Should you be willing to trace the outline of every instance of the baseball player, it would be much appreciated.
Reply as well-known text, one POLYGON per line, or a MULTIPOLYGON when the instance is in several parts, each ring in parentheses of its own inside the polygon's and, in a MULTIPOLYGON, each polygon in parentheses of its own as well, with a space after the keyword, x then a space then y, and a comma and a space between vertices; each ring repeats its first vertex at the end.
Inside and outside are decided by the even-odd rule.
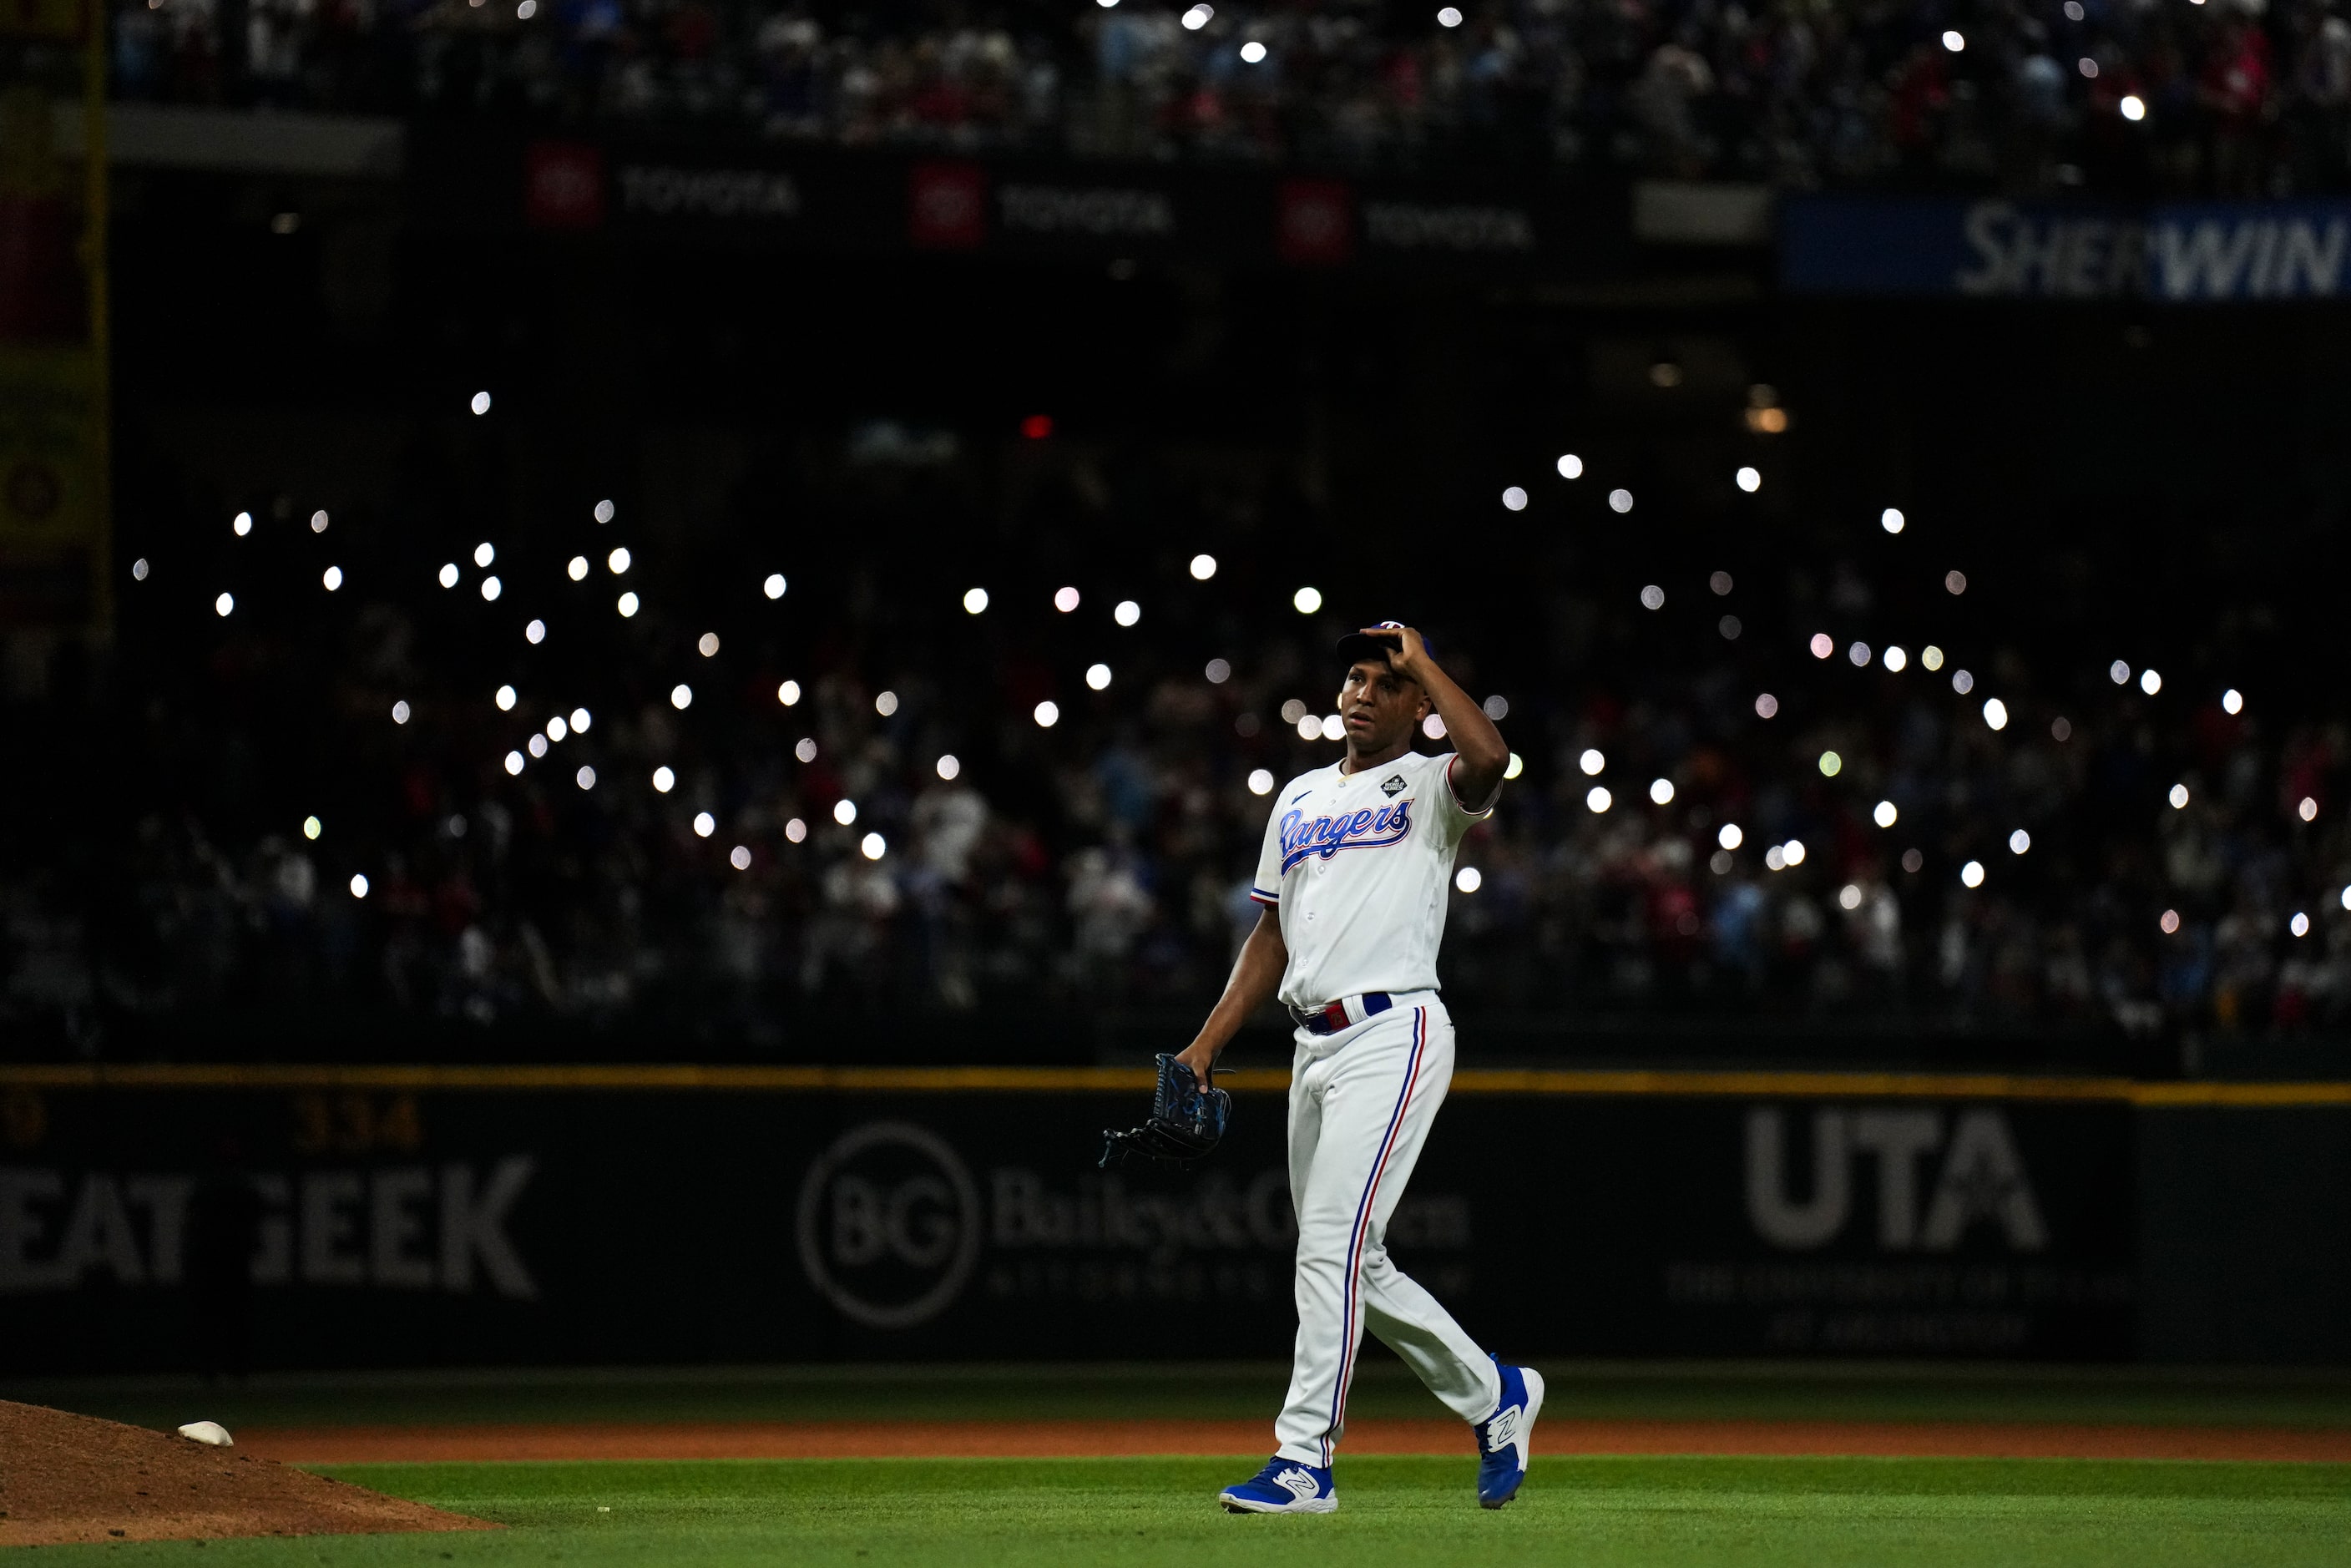
POLYGON ((1362 1333, 1366 1325, 1477 1433, 1479 1503, 1499 1509, 1520 1490, 1544 1390, 1539 1373, 1489 1357, 1425 1289, 1399 1270, 1384 1251, 1384 1234, 1450 1082, 1455 1038, 1435 970, 1456 852, 1468 829, 1491 813, 1510 756, 1503 738, 1476 703, 1433 662, 1418 632, 1391 621, 1343 637, 1344 759, 1293 779, 1276 795, 1251 892, 1262 912, 1208 1020, 1179 1058, 1206 1084, 1216 1060, 1246 1019, 1277 992, 1297 1025, 1288 1122, 1290 1185, 1299 1229, 1294 1291, 1299 1322, 1290 1392, 1276 1425, 1277 1450, 1261 1473, 1218 1494, 1228 1511, 1328 1513, 1337 1507, 1331 1469, 1362 1333), (1457 749, 1437 757, 1415 753, 1410 743, 1433 709, 1457 749))

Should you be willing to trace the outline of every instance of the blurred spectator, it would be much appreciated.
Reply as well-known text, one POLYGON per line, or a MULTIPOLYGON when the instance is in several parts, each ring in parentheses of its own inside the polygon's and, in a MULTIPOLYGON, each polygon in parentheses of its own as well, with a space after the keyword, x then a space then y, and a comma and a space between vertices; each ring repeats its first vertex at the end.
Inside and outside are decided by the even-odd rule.
POLYGON ((2332 0, 2150 0, 2150 4, 1842 7, 1520 0, 1406 16, 1357 0, 1318 8, 1124 3, 983 16, 935 3, 877 14, 823 14, 753 0, 389 0, 369 5, 260 0, 117 0, 112 89, 120 99, 628 127, 686 127, 845 144, 1055 150, 1090 156, 1307 162, 1362 170, 1544 165, 1790 184, 1934 183, 2033 192, 2062 185, 2233 195, 2345 189, 2351 28, 2332 0))

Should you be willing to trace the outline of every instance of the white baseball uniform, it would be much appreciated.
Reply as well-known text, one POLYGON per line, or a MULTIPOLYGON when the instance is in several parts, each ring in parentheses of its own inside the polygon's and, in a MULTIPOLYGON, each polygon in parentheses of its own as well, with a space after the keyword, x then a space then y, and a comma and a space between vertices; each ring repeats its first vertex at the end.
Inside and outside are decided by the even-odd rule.
POLYGON ((1250 896, 1276 908, 1290 956, 1279 994, 1287 1006, 1315 1011, 1340 1003, 1346 1025, 1324 1035, 1298 1031, 1289 1111, 1290 1182, 1299 1227, 1295 1290, 1299 1323, 1290 1387, 1276 1428, 1281 1458, 1327 1469, 1343 1428, 1345 1399, 1366 1323, 1452 1410, 1472 1424, 1492 1416, 1500 1401, 1495 1364, 1428 1292, 1396 1268, 1384 1251, 1384 1230, 1449 1084, 1455 1032, 1438 995, 1436 967, 1456 852, 1467 830, 1491 811, 1465 810, 1450 785, 1452 757, 1410 754, 1351 775, 1337 764, 1294 778, 1276 797, 1250 896))

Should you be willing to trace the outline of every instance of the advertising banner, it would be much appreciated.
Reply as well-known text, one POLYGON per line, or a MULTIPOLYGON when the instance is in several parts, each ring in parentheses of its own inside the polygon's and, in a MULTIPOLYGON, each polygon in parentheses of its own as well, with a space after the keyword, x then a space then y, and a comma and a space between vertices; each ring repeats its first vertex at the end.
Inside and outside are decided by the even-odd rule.
POLYGON ((1344 267, 1463 271, 1504 277, 1574 277, 1621 269, 1632 253, 1626 193, 1502 181, 1444 183, 1282 177, 1268 171, 1087 162, 1029 156, 942 157, 879 150, 667 141, 658 139, 488 141, 481 133, 418 128, 408 167, 425 222, 470 229, 519 226, 551 234, 601 235, 635 242, 863 254, 947 252, 1091 263, 1164 259, 1321 270, 1344 267))
MULTIPOLYGON (((104 159, 88 157, 61 144, 54 98, 67 85, 86 89, 85 124, 99 84, 96 44, 82 37, 83 55, 49 48, 11 51, 0 82, 0 626, 90 631, 106 620, 108 540, 104 159)), ((66 41, 98 25, 94 11, 43 2, 13 8, 0 35, 66 41)))
MULTIPOLYGON (((1292 1243, 1280 1092, 1242 1092, 1228 1144, 1195 1173, 1095 1169, 1102 1128, 1137 1121, 1144 1093, 1060 1087, 1041 1070, 1033 1087, 968 1092, 888 1090, 12 1089, 0 1101, 0 1371, 595 1362, 1137 1358, 1210 1341, 1234 1357, 1288 1354, 1292 1243)), ((1393 1253, 1484 1340, 1510 1354, 2120 1357, 2134 1344, 2132 1113, 2124 1104, 1458 1093, 1448 1103, 1386 1238, 1393 1253)))
POLYGON ((2351 202, 2327 201, 2161 204, 2147 209, 1992 199, 1881 199, 1813 195, 1784 198, 1780 217, 1782 278, 1791 292, 1867 296, 2076 298, 2146 298, 2174 304, 2338 298, 2351 288, 2345 264, 2351 241, 2351 202))

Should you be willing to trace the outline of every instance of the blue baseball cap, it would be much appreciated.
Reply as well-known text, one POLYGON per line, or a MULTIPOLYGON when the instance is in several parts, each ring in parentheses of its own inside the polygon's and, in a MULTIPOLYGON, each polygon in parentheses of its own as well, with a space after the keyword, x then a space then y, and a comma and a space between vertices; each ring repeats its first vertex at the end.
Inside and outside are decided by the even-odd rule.
MULTIPOLYGON (((1384 659, 1400 647, 1400 639, 1379 636, 1371 632, 1358 630, 1342 636, 1335 644, 1336 651, 1348 666, 1365 659, 1379 658, 1384 659)), ((1377 623, 1378 628, 1401 631, 1405 623, 1395 621, 1383 621, 1377 623)), ((1424 634, 1424 645, 1429 642, 1424 634)))

